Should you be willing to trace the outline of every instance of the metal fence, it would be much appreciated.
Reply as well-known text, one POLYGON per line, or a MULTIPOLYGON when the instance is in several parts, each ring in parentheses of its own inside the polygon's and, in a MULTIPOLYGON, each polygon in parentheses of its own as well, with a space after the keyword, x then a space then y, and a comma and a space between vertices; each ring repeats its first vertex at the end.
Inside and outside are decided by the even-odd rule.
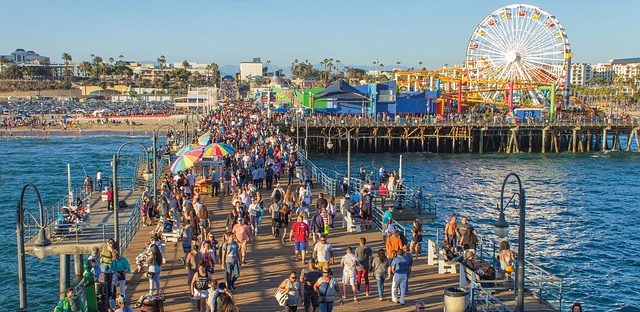
MULTIPOLYGON (((531 291, 540 301, 544 301, 552 305, 558 310, 562 310, 563 288, 563 279, 553 274, 530 261, 526 259, 525 276, 525 288, 531 291)), ((308 159, 306 151, 299 149, 298 156, 303 162, 304 166, 311 174, 310 178, 314 178, 330 195, 335 195, 342 183, 338 183, 344 175, 334 171, 321 169, 308 159)), ((421 212, 428 212, 436 216, 437 208, 435 200, 429 195, 418 202, 416 197, 417 189, 407 186, 403 192, 393 194, 397 197, 401 198, 403 206, 409 208, 419 208, 421 212)), ((482 311, 513 311, 505 305, 478 284, 473 284, 472 290, 473 302, 481 305, 482 311)), ((497 260, 497 241, 479 237, 478 256, 480 260, 489 262, 495 267, 499 267, 497 260)), ((374 201, 372 207, 372 222, 379 230, 383 229, 382 222, 384 210, 379 201, 380 197, 374 194, 374 201)), ((412 232, 413 228, 412 224, 404 224, 391 219, 395 230, 400 232, 406 238, 408 243, 413 240, 412 232)), ((439 247, 440 227, 436 223, 435 226, 423 226, 423 238, 434 240, 439 247)), ((349 185, 349 190, 358 190, 362 188, 365 182, 357 178, 350 178, 349 185)), ((428 246, 421 244, 423 249, 428 246)))
POLYGON ((308 118, 306 125, 314 127, 329 127, 333 126, 352 127, 389 127, 410 125, 417 126, 471 126, 475 127, 494 126, 501 126, 510 127, 515 125, 544 127, 549 126, 569 126, 602 127, 610 126, 619 127, 633 127, 640 126, 640 119, 605 119, 601 118, 568 120, 556 120, 552 121, 540 120, 524 121, 514 122, 502 120, 482 119, 437 120, 436 118, 424 118, 412 118, 408 119, 402 118, 392 121, 378 121, 367 119, 357 119, 341 120, 337 118, 333 119, 328 119, 308 118))
MULTIPOLYGON (((138 230, 141 222, 141 211, 140 206, 142 202, 139 198, 135 204, 127 222, 119 227, 119 231, 121 235, 120 251, 122 255, 126 251, 138 230)), ((77 242, 85 236, 92 235, 99 237, 94 231, 101 229, 101 240, 105 241, 107 237, 113 237, 113 226, 105 227, 104 224, 100 226, 85 228, 80 232, 76 231, 75 234, 65 237, 67 239, 73 239, 77 242)), ((75 297, 73 304, 76 309, 73 311, 87 311, 87 300, 85 290, 86 283, 83 277, 74 287, 75 297)), ((139 171, 142 166, 146 166, 146 159, 141 158, 138 162, 134 171, 133 178, 124 178, 123 182, 128 181, 131 183, 130 187, 135 187, 139 182, 139 171)), ((157 167, 153 169, 156 171, 156 176, 160 178, 167 161, 163 158, 157 160, 157 167)), ((151 186, 154 180, 148 180, 143 186, 151 186)), ((121 183, 119 179, 118 183, 121 183)))
MULTIPOLYGON (((534 296, 538 298, 539 302, 546 302, 550 304, 559 311, 562 311, 564 279, 544 269, 530 260, 525 260, 525 288, 531 291, 534 296)), ((490 263, 495 267, 499 267, 498 257, 498 247, 499 243, 495 240, 479 237, 479 244, 477 248, 477 254, 479 259, 490 263)), ((517 271, 518 262, 514 261, 514 270, 517 271)), ((517 274, 515 275, 514 283, 517 283, 517 274)))

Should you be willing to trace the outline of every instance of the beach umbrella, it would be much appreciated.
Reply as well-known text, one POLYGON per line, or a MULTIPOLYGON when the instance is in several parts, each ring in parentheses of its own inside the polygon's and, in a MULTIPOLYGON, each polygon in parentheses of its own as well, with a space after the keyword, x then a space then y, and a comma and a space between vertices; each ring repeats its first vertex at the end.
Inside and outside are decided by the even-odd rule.
POLYGON ((176 156, 181 156, 190 151, 198 149, 203 148, 203 146, 195 144, 189 144, 180 149, 177 153, 176 151, 176 156))
POLYGON ((181 156, 176 159, 171 166, 171 172, 175 174, 181 171, 184 171, 193 167, 197 161, 201 159, 203 151, 203 149, 197 149, 185 153, 181 156))
POLYGON ((227 144, 223 143, 215 143, 209 145, 204 148, 203 157, 220 157, 228 155, 234 152, 235 148, 227 144))
POLYGON ((202 135, 198 138, 198 143, 201 145, 208 145, 211 140, 211 134, 212 133, 208 132, 202 135))

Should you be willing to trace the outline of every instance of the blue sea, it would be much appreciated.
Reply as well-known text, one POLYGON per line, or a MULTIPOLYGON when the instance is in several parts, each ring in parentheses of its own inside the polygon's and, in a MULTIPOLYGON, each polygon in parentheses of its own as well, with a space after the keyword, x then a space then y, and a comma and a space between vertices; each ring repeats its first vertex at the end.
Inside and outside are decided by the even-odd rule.
MULTIPOLYGON (((404 154, 403 174, 408 184, 421 186, 438 200, 438 222, 443 223, 446 216, 453 212, 468 216, 471 223, 486 235, 491 235, 501 183, 507 173, 513 171, 522 176, 527 196, 527 256, 567 281, 565 292, 565 311, 572 302, 581 302, 590 311, 638 311, 640 294, 640 262, 634 254, 640 247, 636 227, 640 222, 640 154, 619 152, 603 153, 546 155, 534 154, 439 155, 423 153, 404 154)), ((93 177, 98 169, 110 176, 110 160, 119 145, 130 140, 150 145, 150 137, 111 136, 107 137, 28 139, 0 139, 0 147, 4 162, 0 169, 0 212, 8 220, 0 230, 0 264, 0 307, 18 307, 15 225, 15 210, 21 186, 26 182, 33 182, 39 187, 46 205, 61 199, 66 192, 66 163, 71 163, 73 186, 79 187, 86 172, 93 177)), ((50 311, 58 298, 59 257, 52 257, 42 260, 27 256, 29 306, 31 311, 50 311)), ((371 169, 383 166, 389 170, 398 170, 398 153, 353 156, 353 173, 361 164, 371 169)), ((346 172, 346 154, 311 157, 323 168, 346 172)), ((516 238, 517 211, 509 208, 506 219, 512 224, 510 237, 516 238)), ((142 153, 139 147, 129 146, 123 150, 124 159, 133 159, 142 153)), ((133 166, 127 166, 119 174, 130 174, 133 166)), ((122 161, 131 165, 133 161, 122 161)))
MULTIPOLYGON (((85 173, 95 179, 95 174, 99 169, 106 175, 111 176, 111 158, 121 144, 128 141, 136 141, 151 147, 151 139, 146 137, 109 136, 79 138, 65 137, 40 139, 32 138, 10 139, 0 139, 3 163, 0 167, 0 214, 7 220, 0 229, 0 237, 5 237, 0 242, 0 306, 5 310, 17 310, 18 304, 16 233, 15 213, 23 183, 32 182, 38 187, 45 205, 53 204, 65 196, 67 189, 67 163, 71 164, 72 184, 74 188, 81 187, 85 173)), ((49 257, 42 260, 27 255, 28 306, 30 311, 51 311, 58 300, 59 256, 49 257)), ((142 153, 142 147, 129 145, 121 153, 119 177, 128 177, 132 175, 135 162, 142 153)), ((29 189, 26 194, 26 206, 34 211, 38 210, 35 193, 29 189)))
MULTIPOLYGON (((640 311, 640 262, 636 254, 640 247, 640 237, 637 227, 640 222, 640 154, 620 152, 579 154, 527 154, 441 155, 425 153, 403 154, 403 175, 408 184, 422 187, 425 193, 432 194, 438 203, 438 227, 443 226, 447 216, 454 212, 468 217, 470 222, 484 235, 495 238, 492 227, 497 217, 497 205, 503 180, 509 172, 515 172, 522 178, 526 192, 526 256, 566 281, 563 307, 565 312, 573 302, 581 302, 586 311, 640 311)), ((359 154, 352 157, 352 172, 357 172, 361 164, 369 169, 384 166, 387 171, 399 170, 399 154, 359 154)), ((346 154, 310 157, 320 167, 346 173, 346 154)), ((517 241, 518 210, 509 208, 505 214, 510 226, 510 239, 517 241)))

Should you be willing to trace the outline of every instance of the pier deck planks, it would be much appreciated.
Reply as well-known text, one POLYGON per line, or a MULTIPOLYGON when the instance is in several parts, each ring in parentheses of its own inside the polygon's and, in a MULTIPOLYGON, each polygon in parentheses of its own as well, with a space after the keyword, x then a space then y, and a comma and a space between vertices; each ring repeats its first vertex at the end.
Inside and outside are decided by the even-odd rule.
MULTIPOLYGON (((263 219, 258 236, 252 243, 248 243, 248 263, 241 268, 241 275, 236 284, 237 288, 233 293, 240 311, 284 311, 277 304, 273 296, 278 285, 294 269, 298 274, 303 267, 300 261, 293 263, 293 245, 287 242, 285 246, 271 236, 270 221, 268 216, 263 219)), ((363 293, 359 295, 359 301, 355 305, 352 300, 346 300, 343 306, 336 306, 335 311, 415 311, 415 301, 420 300, 426 304, 428 311, 443 311, 443 289, 458 284, 458 275, 450 274, 438 275, 436 266, 426 266, 426 255, 415 261, 410 280, 409 294, 404 307, 390 301, 390 280, 385 282, 385 301, 378 301, 375 281, 370 273, 370 297, 365 297, 363 293)), ((166 296, 164 311, 195 311, 195 306, 189 298, 186 269, 180 264, 179 259, 184 255, 180 244, 169 243, 166 247, 166 263, 161 274, 161 286, 166 296)), ((359 237, 366 237, 369 245, 375 251, 383 247, 380 232, 346 233, 341 226, 341 215, 337 214, 336 219, 337 229, 329 235, 329 242, 333 245, 335 258, 338 264, 332 267, 336 278, 341 281, 341 270, 339 260, 347 246, 357 247, 359 237)), ((215 197, 205 196, 205 203, 210 211, 216 238, 219 242, 224 229, 224 223, 229 210, 231 197, 215 197)), ((133 302, 148 292, 148 280, 141 274, 136 274, 127 283, 127 295, 133 302)), ((140 251, 148 244, 151 227, 141 227, 125 255, 131 263, 140 251)), ((534 298, 527 298, 527 309, 539 311, 552 311, 547 306, 540 304, 534 298)), ((213 278, 224 281, 224 272, 218 265, 213 278)), ((261 191, 265 202, 270 204, 269 192, 261 191)), ((314 202, 321 189, 314 189, 314 202)), ((349 288, 349 296, 352 296, 349 288)))

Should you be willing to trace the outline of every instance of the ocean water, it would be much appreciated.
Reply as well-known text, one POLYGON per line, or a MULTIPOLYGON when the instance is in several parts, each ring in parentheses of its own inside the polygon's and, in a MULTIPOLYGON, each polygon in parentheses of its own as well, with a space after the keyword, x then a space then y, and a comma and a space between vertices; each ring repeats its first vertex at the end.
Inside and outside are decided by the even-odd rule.
MULTIPOLYGON (((3 311, 17 310, 18 304, 16 234, 15 213, 23 183, 32 182, 38 187, 45 205, 53 204, 65 196, 67 189, 67 163, 71 163, 72 183, 74 188, 81 187, 85 173, 95 179, 95 174, 99 169, 106 175, 111 176, 110 160, 120 144, 129 141, 139 142, 151 147, 151 137, 137 137, 111 136, 107 137, 74 138, 68 137, 40 139, 0 139, 0 147, 3 163, 0 168, 0 214, 5 221, 0 228, 0 237, 4 237, 0 242, 0 306, 3 311)), ((30 311, 51 311, 58 300, 59 256, 48 257, 42 260, 27 255, 28 306, 30 311)), ((126 146, 121 153, 121 166, 119 172, 120 177, 131 176, 137 156, 142 155, 142 148, 135 146, 126 146)), ((34 192, 29 189, 26 195, 26 206, 37 211, 36 197, 34 192)))
MULTIPOLYGON (((566 280, 564 310, 574 301, 582 302, 590 311, 639 311, 640 285, 640 262, 634 254, 640 247, 640 236, 635 228, 640 222, 640 154, 611 152, 590 154, 530 155, 526 154, 442 155, 417 153, 405 154, 403 174, 409 184, 422 186, 426 193, 432 194, 438 201, 438 222, 443 223, 444 218, 452 212, 467 215, 473 225, 486 235, 491 235, 501 183, 507 173, 512 171, 521 175, 527 194, 527 256, 566 280)), ((110 160, 119 145, 127 141, 137 141, 149 146, 151 141, 148 137, 111 136, 86 138, 0 139, 0 150, 5 163, 0 167, 0 213, 6 220, 0 230, 0 263, 0 307, 12 309, 18 305, 15 224, 15 209, 23 182, 34 182, 39 188, 45 204, 55 203, 66 194, 66 163, 71 162, 73 186, 79 187, 86 172, 93 177, 98 169, 110 176, 110 160)), ((59 257, 50 257, 43 260, 27 256, 29 306, 31 311, 50 311, 58 297, 59 257)), ((398 170, 398 154, 353 155, 353 173, 362 164, 370 169, 382 165, 389 170, 398 170)), ((317 155, 311 158, 321 167, 344 172, 346 168, 346 155, 317 155)), ((132 165, 133 161, 141 152, 140 147, 129 146, 123 150, 124 163, 132 165)), ((510 237, 516 238, 517 211, 509 208, 506 219, 512 224, 510 237)), ((131 174, 132 166, 121 168, 120 175, 131 174)), ((33 201, 27 201, 29 207, 36 207, 33 201)), ((34 198, 30 190, 27 197, 34 198)))
MULTIPOLYGON (((441 155, 422 153, 403 154, 403 175, 408 184, 421 186, 425 192, 433 195, 438 202, 438 224, 443 225, 447 216, 454 212, 468 216, 470 221, 482 234, 495 238, 492 226, 497 217, 497 205, 503 180, 509 172, 515 172, 522 178, 526 192, 526 256, 553 273, 566 279, 563 306, 566 311, 573 302, 581 302, 586 311, 640 311, 640 262, 636 254, 640 247, 640 236, 637 228, 640 223, 640 153, 610 152, 606 153, 543 155, 516 154, 506 155, 491 154, 477 155, 441 155)), ((362 164, 368 168, 384 166, 388 170, 399 170, 399 154, 360 154, 352 157, 352 176, 362 164)), ((321 167, 346 173, 346 154, 310 157, 321 167)), ((506 214, 507 221, 511 224, 509 238, 517 240, 518 210, 509 208, 506 214)))

